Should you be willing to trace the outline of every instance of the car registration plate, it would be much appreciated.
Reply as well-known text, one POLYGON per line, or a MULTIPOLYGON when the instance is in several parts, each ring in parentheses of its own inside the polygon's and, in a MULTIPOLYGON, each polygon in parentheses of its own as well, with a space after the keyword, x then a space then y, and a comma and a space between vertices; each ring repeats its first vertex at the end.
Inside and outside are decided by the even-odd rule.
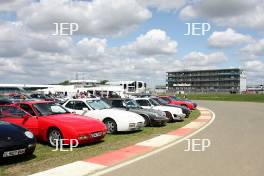
POLYGON ((102 132, 94 132, 96 133, 92 133, 91 136, 94 138, 102 136, 102 132))
POLYGON ((25 153, 26 149, 18 149, 20 150, 8 151, 7 151, 3 153, 3 157, 9 157, 23 154, 25 153))

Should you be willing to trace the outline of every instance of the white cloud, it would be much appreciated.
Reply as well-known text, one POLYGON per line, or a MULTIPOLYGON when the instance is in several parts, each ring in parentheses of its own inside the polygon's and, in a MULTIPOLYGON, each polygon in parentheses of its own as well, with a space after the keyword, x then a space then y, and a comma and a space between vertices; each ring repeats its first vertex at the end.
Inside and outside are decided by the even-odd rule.
MULTIPOLYGON (((199 52, 192 52, 184 57, 182 60, 176 58, 177 46, 177 42, 171 39, 164 31, 157 29, 153 29, 144 34, 140 35, 136 40, 127 45, 113 48, 108 47, 106 38, 82 38, 79 42, 75 43, 66 37, 49 36, 44 34, 40 34, 30 31, 26 31, 26 36, 22 30, 9 30, 5 35, 14 35, 14 40, 24 36, 23 40, 26 44, 23 52, 12 57, 7 58, 0 55, 1 66, 1 82, 12 83, 55 83, 67 79, 74 79, 76 72, 87 72, 87 78, 100 79, 134 79, 146 81, 151 85, 164 82, 167 71, 181 70, 185 67, 190 68, 200 68, 198 69, 214 68, 221 64, 227 60, 226 56, 220 52, 206 54, 199 52)), ((6 48, 9 54, 12 48, 6 48)), ((11 25, 13 28, 17 25, 11 25)), ((1 29, 5 29, 2 25, 1 29)), ((4 39, 3 35, 0 39, 4 39)))
POLYGON ((10 60, 6 58, 0 58, 0 74, 3 74, 7 72, 11 73, 20 74, 24 72, 23 68, 21 66, 17 61, 16 59, 10 60))
POLYGON ((56 53, 57 52, 59 53, 63 52, 67 52, 73 46, 73 42, 71 38, 70 37, 62 36, 53 36, 45 34, 35 33, 27 33, 28 39, 27 39, 29 44, 31 47, 33 49, 37 51, 48 52, 52 52, 56 53))
POLYGON ((194 51, 190 53, 183 57, 183 61, 187 68, 198 69, 204 69, 215 68, 220 64, 222 64, 228 61, 228 59, 223 52, 218 52, 207 54, 200 52, 198 52, 194 51))
POLYGON ((245 68, 249 71, 253 72, 258 71, 264 72, 264 63, 262 61, 258 60, 253 60, 251 61, 246 61, 245 64, 245 68))
POLYGON ((1 28, 0 37, 0 57, 14 57, 22 55, 25 53, 27 45, 24 40, 26 39, 24 35, 23 29, 23 25, 20 23, 10 23, 6 22, 8 23, 0 23, 0 30, 1 28))
POLYGON ((86 56, 90 56, 101 55, 105 53, 106 52, 107 44, 107 40, 105 39, 93 38, 91 39, 85 38, 83 39, 77 43, 77 51, 82 54, 86 56))
POLYGON ((87 1, 55 0, 39 0, 41 2, 33 3, 29 6, 18 11, 18 18, 24 22, 27 26, 36 31, 48 31, 51 35, 51 33, 55 33, 55 25, 52 23, 78 23, 79 27, 78 34, 99 35, 119 35, 123 33, 133 29, 151 17, 151 12, 146 8, 141 6, 134 0, 114 0, 114 4, 112 0, 99 0, 87 1))
POLYGON ((21 23, 19 22, 3 22, 5 23, 0 23, 0 27, 1 31, 0 36, 0 57, 12 57, 21 56, 27 52, 27 48, 30 48, 37 51, 50 52, 55 52, 53 53, 68 51, 72 45, 73 45, 72 40, 70 37, 62 36, 54 36, 46 34, 40 33, 36 33, 29 30, 21 23))
POLYGON ((240 50, 250 55, 259 56, 264 56, 264 39, 259 39, 261 40, 257 41, 254 43, 249 44, 240 50))
POLYGON ((222 48, 231 47, 235 45, 252 42, 255 40, 250 36, 249 35, 245 35, 238 33, 232 29, 230 28, 229 27, 226 31, 218 32, 219 31, 213 32, 213 33, 209 38, 208 40, 209 46, 218 48, 222 48))
POLYGON ((264 83, 264 62, 260 60, 249 60, 251 61, 247 61, 243 63, 243 67, 245 70, 247 74, 248 79, 250 84, 257 84, 264 83))
POLYGON ((193 6, 189 5, 185 6, 180 12, 180 17, 183 19, 196 18, 198 15, 196 11, 195 11, 193 6))
POLYGON ((27 5, 28 5, 33 1, 31 0, 1 0, 0 3, 0 11, 15 11, 24 7, 27 5))
POLYGON ((237 0, 233 0, 225 1, 225 2, 221 0, 202 0, 195 4, 194 6, 198 13, 202 15, 203 16, 220 18, 218 17, 227 17, 239 15, 244 14, 252 10, 254 10, 255 6, 261 1, 257 0, 245 1, 237 0))
POLYGON ((123 49, 132 51, 142 55, 168 55, 175 54, 177 51, 177 42, 172 40, 169 36, 167 36, 166 32, 158 29, 153 29, 149 31, 144 35, 139 36, 136 40, 136 41, 131 44, 127 46, 123 47, 123 49))
POLYGON ((180 15, 183 19, 197 18, 202 17, 213 21, 216 25, 234 27, 240 26, 245 27, 249 27, 259 29, 263 29, 264 25, 264 4, 263 0, 254 0, 250 1, 232 0, 227 1, 217 0, 201 0, 194 3, 190 4, 186 6, 181 10, 180 15))
MULTIPOLYGON (((23 51, 9 57, 4 57, 3 53, 0 53, 0 66, 1 82, 10 83, 55 83, 67 79, 74 79, 77 72, 87 72, 87 78, 100 79, 134 79, 146 81, 152 85, 163 82, 167 70, 173 70, 181 68, 181 62, 175 58, 175 55, 177 43, 169 38, 164 31, 158 30, 152 30, 145 34, 140 36, 133 42, 129 45, 112 48, 108 47, 106 38, 82 38, 79 42, 75 43, 68 37, 51 36, 41 33, 37 33, 21 28, 17 29, 18 24, 5 23, 0 28, 6 33, 1 33, 5 36, 0 35, 0 41, 4 43, 8 35, 14 42, 20 41, 18 44, 23 46, 23 51), (153 55, 149 52, 154 51, 153 55), (131 51, 132 48, 136 50, 131 51)), ((12 53, 15 48, 5 47, 6 53, 12 53)))
POLYGON ((173 10, 177 10, 182 7, 185 3, 185 0, 138 0, 138 2, 146 6, 157 8, 159 10, 166 10, 164 11, 173 10))

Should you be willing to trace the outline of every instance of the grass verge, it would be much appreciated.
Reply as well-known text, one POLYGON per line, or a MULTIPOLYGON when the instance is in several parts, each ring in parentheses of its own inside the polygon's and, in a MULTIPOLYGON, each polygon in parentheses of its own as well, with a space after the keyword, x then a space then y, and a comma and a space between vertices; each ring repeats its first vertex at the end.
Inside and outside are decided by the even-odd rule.
MULTIPOLYGON (((209 93, 207 94, 188 94, 186 95, 188 99, 195 100, 206 100, 223 101, 232 101, 249 102, 255 102, 264 103, 264 94, 215 94, 209 93)), ((175 96, 182 97, 182 99, 184 95, 177 95, 175 96)))
POLYGON ((197 118, 200 114, 199 110, 194 110, 191 114, 189 118, 187 118, 182 122, 168 123, 167 126, 161 127, 146 127, 141 131, 138 132, 124 133, 112 135, 107 135, 103 142, 95 144, 83 146, 76 148, 71 152, 53 152, 53 148, 45 144, 37 144, 37 147, 34 156, 29 157, 14 161, 11 161, 0 166, 0 176, 20 176, 27 175, 56 167, 62 165, 76 161, 81 160, 107 152, 125 147, 151 138, 168 132, 179 128, 184 126, 192 121, 197 118))

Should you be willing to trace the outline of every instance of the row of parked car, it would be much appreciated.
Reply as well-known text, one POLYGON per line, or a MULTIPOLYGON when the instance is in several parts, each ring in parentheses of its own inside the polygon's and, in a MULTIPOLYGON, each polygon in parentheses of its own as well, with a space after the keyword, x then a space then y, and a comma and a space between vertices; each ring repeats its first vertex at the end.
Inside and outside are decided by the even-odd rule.
POLYGON ((78 144, 85 144, 100 141, 104 138, 106 134, 113 134, 126 131, 139 131, 146 126, 164 126, 169 122, 183 121, 185 117, 188 118, 192 110, 196 108, 197 104, 187 100, 183 100, 173 96, 149 96, 147 97, 139 97, 131 99, 114 98, 112 99, 92 98, 78 99, 67 99, 66 101, 58 103, 53 101, 39 100, 27 98, 28 99, 17 102, 8 101, 8 98, 2 98, 0 101, 0 158, 4 158, 26 154, 31 154, 35 151, 36 140, 45 142, 54 147, 57 145, 57 141, 64 139, 63 144, 69 144, 71 139, 75 139, 78 144))

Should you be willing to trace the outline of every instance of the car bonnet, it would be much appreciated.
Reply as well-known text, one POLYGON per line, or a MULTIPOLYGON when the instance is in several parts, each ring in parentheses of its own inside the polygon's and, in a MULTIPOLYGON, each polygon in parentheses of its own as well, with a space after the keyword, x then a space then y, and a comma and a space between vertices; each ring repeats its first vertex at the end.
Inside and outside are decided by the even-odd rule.
POLYGON ((87 117, 88 116, 83 116, 75 114, 74 114, 68 113, 70 114, 58 114, 54 115, 46 116, 47 119, 51 119, 51 120, 59 122, 63 125, 70 127, 79 131, 82 129, 83 130, 87 129, 87 130, 91 129, 95 129, 98 128, 98 130, 102 130, 102 128, 105 128, 104 124, 100 121, 93 118, 87 117))

